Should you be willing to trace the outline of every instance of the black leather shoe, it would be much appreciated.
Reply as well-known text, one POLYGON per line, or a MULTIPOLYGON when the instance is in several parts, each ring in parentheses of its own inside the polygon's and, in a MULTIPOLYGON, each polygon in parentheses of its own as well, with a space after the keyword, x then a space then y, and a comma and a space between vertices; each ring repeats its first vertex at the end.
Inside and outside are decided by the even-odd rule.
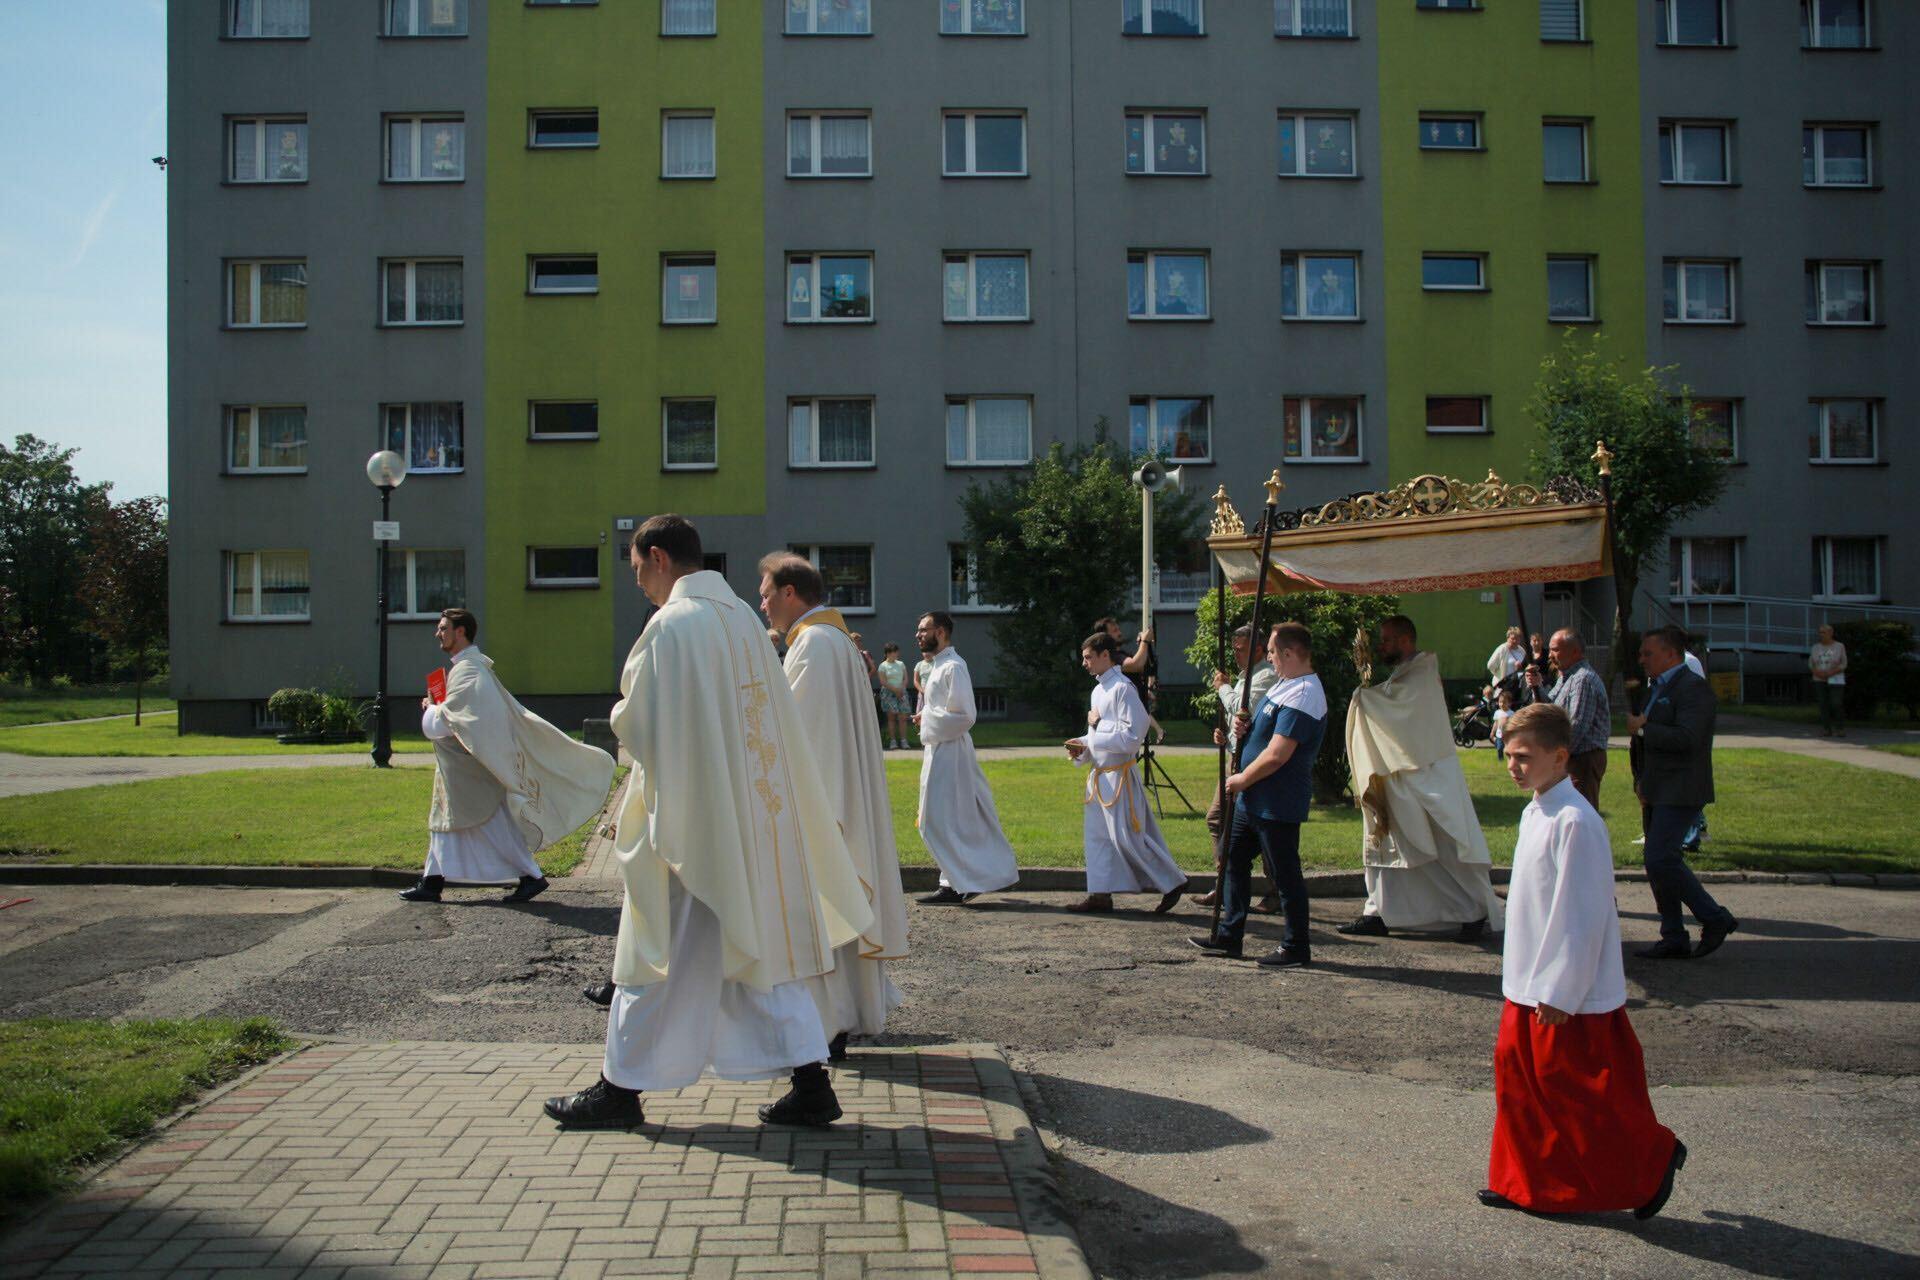
POLYGON ((1489 1189, 1481 1189, 1475 1193, 1478 1200, 1484 1207, 1504 1209, 1519 1210, 1521 1206, 1507 1198, 1489 1189))
POLYGON ((1239 959, 1243 957, 1243 943, 1237 940, 1231 941, 1212 935, 1195 935, 1188 938, 1189 944, 1199 950, 1228 958, 1239 959))
POLYGON ((1488 924, 1487 919, 1483 918, 1477 921, 1469 922, 1461 925, 1456 936, 1457 940, 1463 942, 1476 942, 1482 940, 1487 930, 1488 924))
POLYGON ((1739 926, 1738 920, 1730 916, 1721 922, 1703 926, 1700 940, 1693 950, 1692 954, 1694 958, 1701 958, 1717 950, 1729 935, 1737 930, 1739 926))
POLYGON ((1390 935, 1382 917, 1364 914, 1348 924, 1338 926, 1336 930, 1340 934, 1352 936, 1371 936, 1386 937, 1390 935))
POLYGON ((960 903, 963 905, 970 904, 982 896, 979 892, 964 893, 960 895, 960 903))
POLYGON ((1186 893, 1189 882, 1183 881, 1181 885, 1163 895, 1160 901, 1153 909, 1153 913, 1157 915, 1164 914, 1172 910, 1186 893))
POLYGON ((967 896, 960 893, 948 886, 941 886, 935 893, 920 897, 916 900, 922 905, 958 905, 968 900, 967 896))
POLYGON ((582 989, 582 995, 590 1002, 603 1008, 610 1008, 615 991, 615 984, 609 981, 601 984, 590 985, 582 989))
POLYGON ((520 903, 529 901, 548 888, 550 884, 545 877, 522 876, 516 889, 500 901, 508 903, 520 903))
POLYGON ((1644 1220, 1651 1218, 1660 1212, 1670 1197, 1677 1172, 1684 1167, 1688 1153, 1685 1144, 1676 1139, 1673 1154, 1659 1189, 1651 1200, 1633 1211, 1636 1219, 1644 1220))
POLYGON ((1257 962, 1260 966, 1272 969, 1303 968, 1311 966, 1310 953, 1302 950, 1291 950, 1284 948, 1279 948, 1271 953, 1260 958, 1257 962))
POLYGON ((1670 940, 1664 939, 1650 947, 1640 950, 1635 953, 1638 958, 1657 960, 1680 959, 1691 959, 1694 954, 1692 946, 1684 940, 1670 940))
POLYGON ((548 1099, 544 1106, 545 1114, 567 1129, 627 1129, 645 1123, 638 1092, 617 1087, 602 1078, 592 1086, 575 1094, 548 1099))
POLYGON ((417 902, 440 902, 445 882, 442 876, 423 876, 412 888, 399 892, 398 896, 403 900, 417 902))
POLYGON ((849 1037, 849 1032, 842 1031, 830 1041, 828 1058, 829 1062, 845 1062, 848 1056, 847 1049, 849 1037))
POLYGON ((795 1069, 790 1091, 778 1101, 758 1107, 758 1117, 766 1124, 811 1127, 826 1127, 843 1114, 824 1068, 817 1063, 795 1069))

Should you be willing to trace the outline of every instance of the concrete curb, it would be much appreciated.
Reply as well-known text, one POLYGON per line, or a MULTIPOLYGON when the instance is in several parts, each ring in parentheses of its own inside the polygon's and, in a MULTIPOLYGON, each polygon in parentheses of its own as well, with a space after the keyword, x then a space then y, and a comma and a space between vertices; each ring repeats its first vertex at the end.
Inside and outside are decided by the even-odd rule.
POLYGON ((995 1139, 1001 1144, 1001 1153, 1040 1276, 1045 1280, 1092 1280, 1092 1274, 1059 1184, 1056 1171, 1022 1087, 1022 1080, 995 1045, 965 1044, 943 1048, 968 1052, 974 1058, 995 1139))

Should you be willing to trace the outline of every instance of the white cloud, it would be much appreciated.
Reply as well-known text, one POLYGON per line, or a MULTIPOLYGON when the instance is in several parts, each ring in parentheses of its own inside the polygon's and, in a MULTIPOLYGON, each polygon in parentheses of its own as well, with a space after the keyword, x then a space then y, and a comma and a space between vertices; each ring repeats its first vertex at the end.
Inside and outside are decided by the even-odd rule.
POLYGON ((68 265, 69 269, 77 267, 84 261, 103 228, 106 218, 125 190, 124 180, 97 203, 81 223, 79 240, 73 256, 68 265))

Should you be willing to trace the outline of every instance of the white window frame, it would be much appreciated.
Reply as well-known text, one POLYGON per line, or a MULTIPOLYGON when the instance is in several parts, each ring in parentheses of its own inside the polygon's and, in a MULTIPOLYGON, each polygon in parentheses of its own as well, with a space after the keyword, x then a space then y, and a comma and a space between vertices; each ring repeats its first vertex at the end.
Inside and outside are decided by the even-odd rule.
POLYGON ((465 121, 462 113, 428 113, 420 114, 396 113, 383 116, 383 180, 390 183, 403 184, 462 182, 465 178, 465 121), (461 135, 459 172, 451 177, 424 176, 426 151, 425 136, 430 126, 457 125, 461 135), (394 175, 392 134, 394 125, 406 125, 413 177, 398 177, 394 175))
POLYGON ((597 429, 592 432, 539 432, 535 430, 535 420, 538 408, 543 405, 571 405, 590 404, 596 407, 596 424, 598 420, 597 412, 599 403, 596 399, 584 398, 545 398, 528 401, 527 437, 530 442, 598 440, 601 434, 597 429))
MULTIPOLYGON (((945 400, 946 413, 949 417, 954 407, 964 405, 966 414, 967 457, 957 460, 949 453, 944 464, 951 469, 968 469, 1022 467, 1031 463, 1033 455, 1033 397, 1013 394, 949 395, 945 400), (982 400, 996 400, 1019 401, 1026 405, 1026 447, 1022 456, 1008 459, 982 459, 978 457, 976 414, 976 404, 982 400)), ((942 430, 945 435, 947 421, 943 417, 942 430)))
MULTIPOLYGON (((1675 536, 1673 540, 1679 544, 1680 562, 1678 566, 1669 565, 1669 574, 1677 576, 1681 591, 1669 595, 1669 599, 1694 600, 1730 599, 1737 598, 1742 594, 1744 571, 1744 537, 1723 535, 1699 535, 1695 536, 1675 536), (1733 588, 1731 592, 1694 592, 1690 590, 1694 577, 1692 566, 1694 542, 1707 540, 1730 543, 1732 551, 1733 588)), ((1670 576, 1669 586, 1674 585, 1670 576)))
POLYGON ((258 177, 243 178, 238 175, 238 142, 236 133, 239 126, 252 125, 256 133, 253 149, 254 173, 264 175, 267 171, 267 134, 270 126, 296 124, 306 128, 310 122, 305 114, 283 114, 252 116, 227 116, 227 166, 226 183, 233 185, 295 185, 309 181, 311 169, 310 134, 302 149, 303 172, 299 178, 258 177))
POLYGON ((1444 292, 1483 293, 1489 291, 1487 275, 1487 257, 1485 253, 1467 252, 1423 251, 1421 256, 1422 266, 1422 281, 1421 288, 1423 292, 1444 292), (1477 282, 1469 285, 1433 284, 1426 283, 1424 267, 1429 260, 1445 260, 1449 261, 1470 260, 1476 265, 1477 282))
POLYGON ((1282 459, 1289 464, 1322 465, 1361 465, 1368 461, 1365 428, 1365 396, 1356 394, 1340 395, 1284 394, 1281 401, 1283 418, 1281 448, 1282 459), (1311 426, 1314 407, 1327 400, 1347 402, 1354 408, 1356 451, 1353 456, 1330 455, 1317 457, 1314 453, 1311 426), (1284 425, 1284 412, 1286 399, 1297 400, 1301 407, 1301 452, 1297 456, 1285 454, 1284 425))
POLYGON ((1588 43, 1588 22, 1586 8, 1586 0, 1573 0, 1577 23, 1577 34, 1571 37, 1547 36, 1543 32, 1540 39, 1545 43, 1588 43))
MULTIPOLYGON (((1136 35, 1140 37, 1149 37, 1160 35, 1153 30, 1154 5, 1157 0, 1137 0, 1141 9, 1141 30, 1137 33, 1129 33, 1124 30, 1125 6, 1123 2, 1123 35, 1136 35)), ((1180 33, 1180 38, 1201 38, 1207 36, 1206 8, 1204 0, 1196 0, 1199 15, 1198 30, 1190 36, 1185 33, 1180 33)))
MULTIPOLYGON (((819 569, 820 553, 826 549, 842 550, 859 549, 866 553, 868 586, 870 602, 867 606, 836 606, 838 612, 845 616, 871 616, 877 612, 878 595, 877 584, 877 566, 872 544, 854 543, 832 543, 828 544, 789 544, 789 549, 819 569)), ((831 599, 831 585, 826 598, 831 599)))
POLYGON ((398 450, 409 463, 408 475, 447 475, 463 473, 466 451, 464 401, 394 401, 381 403, 380 410, 378 442, 381 449, 389 448, 390 415, 394 409, 403 409, 405 413, 404 449, 398 450), (460 445, 462 464, 456 467, 443 465, 435 467, 412 464, 413 448, 414 415, 412 411, 416 404, 453 404, 459 409, 460 445))
POLYGON ((1814 134, 1814 180, 1810 183, 1805 182, 1803 164, 1803 186, 1810 189, 1863 190, 1870 189, 1875 185, 1874 158, 1876 128, 1870 123, 1826 122, 1805 122, 1802 131, 1811 130, 1814 134), (1866 168, 1863 181, 1858 183, 1829 181, 1825 175, 1827 163, 1825 141, 1828 130, 1858 132, 1864 135, 1864 156, 1866 168))
POLYGON ((527 139, 527 149, 556 150, 580 150, 597 149, 601 146, 600 110, 596 107, 577 108, 541 108, 528 110, 527 139), (544 142, 539 139, 538 123, 543 120, 583 116, 592 115, 595 122, 595 139, 591 142, 544 142))
POLYGON ((1432 124, 1448 125, 1466 123, 1472 125, 1472 145, 1462 146, 1430 144, 1424 136, 1420 137, 1417 149, 1422 152, 1455 153, 1473 153, 1485 151, 1484 122, 1479 113, 1434 111, 1420 113, 1417 121, 1424 135, 1425 126, 1432 124))
MULTIPOLYGON (((251 403, 225 406, 223 424, 225 428, 224 447, 225 473, 232 475, 288 475, 307 474, 310 464, 295 466, 263 466, 258 463, 261 453, 259 436, 260 428, 259 414, 263 410, 299 409, 305 415, 308 406, 296 404, 251 403), (247 417, 249 455, 254 461, 251 465, 239 466, 234 464, 232 454, 233 436, 238 416, 243 414, 247 417)), ((309 434, 307 443, 310 451, 312 442, 309 434)))
POLYGON ((1659 185, 1674 186, 1726 186, 1734 183, 1732 122, 1724 120, 1682 119, 1660 120, 1656 133, 1656 144, 1662 146, 1665 159, 1673 177, 1659 179, 1659 185), (1683 176, 1686 148, 1684 144, 1686 130, 1716 129, 1720 132, 1721 166, 1724 177, 1716 179, 1690 179, 1683 176), (1659 138, 1659 132, 1666 132, 1668 137, 1663 144, 1659 138))
POLYGON ((1031 253, 1025 250, 989 250, 959 251, 945 251, 942 256, 942 318, 944 323, 971 324, 1024 323, 1031 321, 1032 311, 1031 284, 1031 253), (977 314, 978 302, 977 260, 982 257, 1018 258, 1026 265, 1023 274, 1025 285, 1022 312, 1016 316, 981 316, 977 314), (959 260, 965 260, 967 275, 966 303, 968 315, 954 316, 946 314, 946 294, 945 285, 947 270, 959 260))
POLYGON ((1300 11, 1302 0, 1276 0, 1275 11, 1275 38, 1298 39, 1351 39, 1354 35, 1353 29, 1352 0, 1343 0, 1345 11, 1344 31, 1335 35, 1301 35, 1300 11), (1282 18, 1283 9, 1287 16, 1282 18))
POLYGON ((248 625, 264 625, 309 623, 312 618, 312 600, 313 582, 311 553, 303 549, 285 548, 228 551, 224 553, 225 562, 223 616, 225 622, 248 625), (262 557, 269 555, 298 555, 306 559, 308 583, 307 611, 299 614, 265 614, 259 610, 263 602, 262 585, 262 557), (251 556, 252 596, 255 611, 250 614, 234 613, 234 577, 237 557, 251 556))
POLYGON ((671 327, 695 327, 716 325, 718 321, 718 282, 717 255, 712 253, 664 254, 661 259, 661 325, 671 327), (673 270, 677 266, 705 266, 711 268, 714 296, 712 300, 712 312, 711 316, 689 319, 675 319, 668 316, 669 299, 668 292, 673 270))
POLYGON ((717 396, 692 396, 688 397, 664 397, 661 402, 661 464, 664 471, 709 472, 719 468, 720 430, 717 409, 717 396), (713 426, 713 457, 711 461, 692 463, 670 461, 671 449, 669 426, 671 407, 679 404, 703 404, 711 407, 713 426))
POLYGON ((804 0, 807 7, 806 29, 797 31, 791 24, 794 4, 801 0, 792 0, 786 4, 782 24, 782 34, 788 36, 856 38, 869 37, 873 35, 873 10, 878 4, 878 0, 869 4, 867 28, 863 31, 819 31, 819 12, 830 0, 804 0))
POLYGON ((428 257, 424 258, 393 258, 380 260, 380 325, 384 328, 402 328, 458 327, 464 324, 465 280, 463 258, 428 257), (460 267, 460 315, 459 319, 424 321, 414 318, 417 313, 417 268, 422 265, 440 265, 453 264, 460 267), (389 270, 396 266, 405 266, 404 320, 388 320, 389 270))
POLYGON ((1865 50, 1874 48, 1873 0, 1862 0, 1862 42, 1858 45, 1827 45, 1819 42, 1820 27, 1819 10, 1826 0, 1803 0, 1808 21, 1803 28, 1803 48, 1865 50))
POLYGON ((528 256, 527 292, 531 295, 542 296, 593 296, 600 292, 597 254, 576 253, 572 254, 534 254, 528 256), (595 284, 591 287, 539 287, 538 282, 538 269, 540 264, 567 261, 585 261, 592 260, 595 266, 595 284))
POLYGON ((404 607, 394 608, 391 599, 387 616, 389 621, 424 621, 435 620, 441 615, 439 610, 422 611, 418 607, 417 567, 416 556, 423 553, 432 554, 456 552, 462 556, 462 588, 465 595, 465 569, 464 548, 452 547, 422 547, 405 549, 391 548, 388 555, 401 557, 401 565, 403 569, 404 595, 399 603, 404 607))
POLYGON ((1196 249, 1168 249, 1154 250, 1136 249, 1128 251, 1127 262, 1129 275, 1136 259, 1141 260, 1144 274, 1144 310, 1138 314, 1127 312, 1128 322, 1183 322, 1211 320, 1211 264, 1209 251, 1196 249), (1202 284, 1206 300, 1206 310, 1193 314, 1161 313, 1157 310, 1156 271, 1157 259, 1164 257, 1199 258, 1202 265, 1202 284))
POLYGON ((1207 141, 1208 112, 1203 108, 1136 109, 1130 108, 1123 111, 1123 140, 1126 122, 1136 117, 1141 118, 1143 131, 1143 169, 1125 168, 1123 145, 1123 173, 1129 177, 1155 177, 1196 178, 1209 176, 1210 156, 1207 141), (1198 169, 1190 171, 1172 170, 1163 172, 1155 168, 1154 126, 1157 119, 1176 118, 1198 120, 1200 161, 1198 169))
POLYGON ((1547 185, 1580 185, 1593 183, 1591 132, 1591 121, 1586 119, 1559 117, 1542 117, 1543 140, 1542 171, 1543 183, 1547 185), (1579 129, 1581 177, 1577 178, 1561 178, 1548 176, 1545 170, 1545 130, 1549 128, 1575 128, 1579 129))
POLYGON ((787 401, 786 431, 787 443, 786 449, 787 465, 789 470, 871 470, 876 467, 878 453, 877 404, 874 396, 852 394, 844 395, 822 394, 821 395, 789 397, 787 401), (840 400, 862 402, 869 407, 869 459, 854 461, 820 461, 820 403, 826 400, 840 400), (792 421, 794 410, 803 405, 809 410, 809 462, 794 462, 792 450, 792 421))
POLYGON ((1816 432, 1819 443, 1819 453, 1809 457, 1809 465, 1842 467, 1851 466, 1878 466, 1881 460, 1882 426, 1881 404, 1877 399, 1861 396, 1833 396, 1814 399, 1810 402, 1816 413, 1816 432), (1858 402, 1865 405, 1869 430, 1873 446, 1872 455, 1864 458, 1833 456, 1831 405, 1858 402))
POLYGON ((1130 396, 1128 402, 1128 447, 1131 448, 1131 417, 1134 406, 1144 402, 1147 413, 1147 451, 1150 456, 1163 459, 1175 465, 1195 464, 1200 465, 1211 464, 1214 460, 1212 448, 1216 431, 1215 418, 1215 397, 1210 394, 1197 394, 1139 395, 1130 396), (1166 441, 1167 452, 1162 452, 1161 427, 1158 411, 1162 402, 1169 400, 1197 400, 1205 405, 1208 448, 1204 455, 1182 455, 1172 452, 1174 442, 1166 441))
MULTIPOLYGON (((1480 421, 1478 426, 1468 427, 1436 425, 1429 420, 1424 424, 1426 435, 1482 436, 1492 434, 1490 397, 1485 395, 1437 395, 1424 397, 1423 417, 1427 416, 1427 410, 1433 400, 1474 400, 1480 405, 1480 421)), ((1306 436, 1303 429, 1303 449, 1306 443, 1306 436)))
POLYGON ((669 29, 668 22, 669 7, 671 0, 662 0, 661 9, 661 26, 660 35, 664 38, 700 38, 717 36, 719 0, 712 0, 713 17, 711 26, 704 30, 696 31, 674 31, 669 29))
POLYGON ((1724 0, 1711 0, 1717 6, 1719 37, 1717 41, 1703 43, 1691 42, 1683 44, 1677 41, 1678 21, 1676 0, 1660 0, 1664 5, 1664 30, 1656 30, 1656 44, 1661 47, 1682 48, 1723 48, 1729 45, 1728 17, 1724 0))
POLYGON ((602 585, 598 557, 599 548, 591 544, 545 544, 527 547, 527 570, 526 586, 530 589, 597 589, 602 585), (569 577, 539 578, 536 573, 536 554, 542 551, 574 551, 591 550, 595 555, 596 572, 594 577, 569 577))
POLYGON ((1697 411, 1704 403, 1725 404, 1727 408, 1728 437, 1729 449, 1727 455, 1719 460, 1728 465, 1743 461, 1742 441, 1743 427, 1743 401, 1741 397, 1727 396, 1692 396, 1689 402, 1694 412, 1693 420, 1689 423, 1690 439, 1696 444, 1700 443, 1693 433, 1698 431, 1699 416, 1697 411))
POLYGON ((716 113, 711 109, 677 109, 663 111, 661 122, 661 179, 668 181, 709 181, 717 178, 718 151, 716 113), (712 164, 709 170, 703 173, 670 173, 667 169, 667 131, 672 120, 705 119, 710 127, 710 149, 712 156, 712 164))
POLYGON ((949 542, 948 547, 948 565, 947 572, 948 592, 947 611, 954 614, 994 614, 1012 612, 1012 606, 987 604, 980 601, 978 553, 967 543, 949 542), (965 590, 969 601, 964 603, 954 600, 954 563, 957 557, 965 557, 965 590))
POLYGON ((787 116, 788 126, 786 178, 801 180, 838 180, 871 178, 873 174, 873 139, 872 116, 870 111, 815 110, 789 112, 787 116), (823 158, 821 139, 823 121, 828 119, 858 119, 865 122, 867 139, 867 163, 864 171, 856 173, 829 173, 822 170, 823 158), (791 150, 791 123, 799 118, 809 121, 810 148, 809 152, 810 170, 796 174, 793 170, 794 157, 791 150))
POLYGON ((957 30, 948 30, 944 21, 944 8, 939 33, 944 36, 962 36, 990 38, 995 37, 1008 38, 1027 35, 1026 19, 1027 11, 1025 0, 1021 1, 1019 25, 1016 31, 974 31, 972 21, 972 5, 963 0, 960 7, 961 17, 961 27, 957 30))
POLYGON ((1361 307, 1363 281, 1361 270, 1361 255, 1357 252, 1338 250, 1322 251, 1300 249, 1282 251, 1282 274, 1287 270, 1286 257, 1294 258, 1296 311, 1293 315, 1282 312, 1283 323, 1311 323, 1350 324, 1360 322, 1365 318, 1361 307), (1332 316, 1309 315, 1307 308, 1307 291, 1306 262, 1308 258, 1331 258, 1351 261, 1353 268, 1354 309, 1352 315, 1332 316))
POLYGON ((1547 320, 1552 324, 1567 324, 1592 323, 1596 320, 1597 310, 1595 259, 1591 255, 1549 254, 1547 258, 1548 304, 1547 320), (1557 316, 1553 314, 1552 277, 1552 267, 1557 264, 1580 264, 1584 269, 1586 284, 1586 312, 1579 316, 1557 316))
POLYGON ((1357 113, 1333 111, 1283 110, 1277 114, 1275 139, 1277 172, 1280 177, 1319 180, 1352 180, 1359 177, 1358 153, 1360 137, 1357 113), (1314 173, 1307 170, 1303 141, 1310 123, 1322 120, 1340 120, 1348 125, 1352 161, 1351 170, 1346 173, 1314 173), (1291 120, 1295 134, 1295 155, 1297 168, 1292 171, 1278 168, 1279 135, 1277 127, 1280 120, 1291 120))
POLYGON ((1807 260, 1807 270, 1813 274, 1815 315, 1805 321, 1809 327, 1835 328, 1873 328, 1881 323, 1878 301, 1878 262, 1866 260, 1832 259, 1828 260, 1807 260), (1867 287, 1866 318, 1862 320, 1834 320, 1826 318, 1828 285, 1827 274, 1830 269, 1860 270, 1865 273, 1867 287))
POLYGON ((232 39, 306 39, 310 37, 311 25, 311 0, 307 0, 306 10, 307 24, 298 34, 261 34, 260 29, 261 7, 257 0, 252 0, 252 31, 241 31, 241 21, 240 6, 249 0, 227 0, 224 26, 226 37, 232 39))
POLYGON ((1815 536, 1814 547, 1820 558, 1822 591, 1813 595, 1813 600, 1825 603, 1876 602, 1884 599, 1884 539, 1876 535, 1830 535, 1815 536), (1874 589, 1870 594, 1840 594, 1834 592, 1834 542, 1843 540, 1872 542, 1874 550, 1874 589))
POLYGON ((785 269, 782 279, 783 314, 790 325, 871 325, 877 321, 877 270, 873 251, 819 251, 789 251, 785 256, 785 269), (820 283, 821 261, 825 257, 864 259, 868 267, 868 314, 864 316, 833 317, 822 315, 820 283), (809 259, 810 317, 798 320, 792 316, 789 293, 792 279, 792 269, 798 259, 809 259))
MULTIPOLYGON (((1663 260, 1663 267, 1672 266, 1676 272, 1676 314, 1671 317, 1663 317, 1664 323, 1672 325, 1731 325, 1738 322, 1740 314, 1738 299, 1738 274, 1736 261, 1732 259, 1700 259, 1678 258, 1663 260), (1725 269, 1727 280, 1728 316, 1724 319, 1692 319, 1687 316, 1687 285, 1690 269, 1709 267, 1725 269)), ((1661 288, 1664 294, 1664 278, 1661 288)))
MULTIPOLYGON (((243 266, 251 268, 249 287, 249 314, 258 317, 261 313, 261 283, 262 267, 296 265, 305 270, 308 264, 305 258, 283 257, 257 258, 227 259, 225 274, 225 327, 231 329, 295 329, 307 327, 308 320, 276 322, 265 322, 258 320, 242 323, 234 320, 233 284, 235 269, 243 266)), ((306 287, 311 288, 310 279, 306 287)))
MULTIPOLYGON (((416 38, 429 39, 460 38, 468 36, 471 23, 470 9, 457 31, 437 32, 422 32, 418 30, 421 10, 429 6, 433 0, 385 0, 383 7, 383 19, 382 34, 385 38, 416 38), (417 29, 400 33, 394 29, 394 15, 402 10, 409 14, 410 24, 417 29)), ((482 4, 486 0, 476 0, 482 4)))
POLYGON ((1031 164, 1028 118, 1025 109, 948 109, 942 112, 942 127, 940 137, 942 176, 950 178, 1013 178, 1030 176, 1031 164), (1019 170, 982 172, 977 169, 976 138, 976 123, 982 118, 1011 118, 1019 120, 1021 136, 1021 166, 1019 170), (959 171, 946 169, 946 125, 956 117, 964 119, 966 168, 959 171))

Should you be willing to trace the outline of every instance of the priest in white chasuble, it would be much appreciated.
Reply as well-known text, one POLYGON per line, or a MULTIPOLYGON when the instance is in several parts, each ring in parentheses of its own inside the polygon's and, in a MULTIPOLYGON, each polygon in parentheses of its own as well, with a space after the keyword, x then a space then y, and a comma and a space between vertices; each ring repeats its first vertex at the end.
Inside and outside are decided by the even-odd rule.
POLYGON ((837 948, 832 971, 808 981, 829 1038, 829 1060, 843 1060, 849 1034, 876 1035, 883 1032, 888 1014, 903 998, 887 972, 888 962, 906 958, 907 920, 880 737, 865 664, 839 611, 825 606, 827 595, 822 575, 810 562, 789 552, 775 552, 761 560, 760 603, 767 620, 783 634, 786 646, 784 665, 812 755, 873 912, 873 922, 860 937, 837 948))
POLYGON ((526 902, 548 887, 532 854, 565 837, 597 816, 606 801, 615 763, 606 752, 575 740, 519 704, 494 672, 492 661, 475 645, 479 623, 468 609, 454 608, 442 611, 434 637, 449 657, 444 701, 422 700, 422 732, 434 745, 435 771, 429 817, 429 854, 421 881, 399 895, 408 901, 439 901, 446 883, 518 883, 505 902, 526 902))
POLYGON ((1420 929, 1455 924, 1461 941, 1472 941, 1502 927, 1503 905, 1490 882, 1490 856, 1457 754, 1435 655, 1419 651, 1413 621, 1397 614, 1381 624, 1375 655, 1395 668, 1384 682, 1355 692, 1347 718, 1346 741, 1363 822, 1363 863, 1368 896, 1361 916, 1337 930, 1348 935, 1386 936, 1390 928, 1420 929))
POLYGON ((1088 733, 1065 744, 1070 759, 1091 769, 1085 787, 1083 833, 1089 896, 1066 909, 1079 912, 1105 912, 1113 910, 1112 893, 1154 892, 1162 895, 1154 911, 1162 915, 1178 903, 1188 879, 1174 861, 1159 828, 1139 772, 1137 758, 1150 720, 1137 689, 1120 667, 1117 642, 1103 630, 1084 640, 1081 653, 1084 668, 1097 680, 1091 699, 1088 733))
POLYGON ((951 645, 953 621, 944 611, 923 614, 916 628, 916 641, 930 663, 922 680, 921 709, 912 717, 924 745, 916 828, 940 870, 938 891, 917 900, 924 905, 957 905, 1016 883, 1019 875, 1017 859, 1002 830, 991 791, 975 755, 970 732, 978 717, 969 667, 951 645))
POLYGON ((619 807, 615 849, 624 883, 602 1077, 592 1088, 547 1101, 546 1113, 568 1127, 629 1127, 643 1122, 639 1092, 690 1086, 709 1068, 726 1079, 758 1081, 792 1073, 791 1091, 759 1112, 768 1123, 826 1125, 842 1114, 824 1065, 829 1046, 806 981, 833 969, 835 951, 870 929, 873 915, 810 752, 794 698, 761 622, 718 573, 704 570, 699 533, 685 517, 661 514, 641 523, 629 552, 638 585, 658 608, 627 657, 611 727, 634 764, 619 807))

